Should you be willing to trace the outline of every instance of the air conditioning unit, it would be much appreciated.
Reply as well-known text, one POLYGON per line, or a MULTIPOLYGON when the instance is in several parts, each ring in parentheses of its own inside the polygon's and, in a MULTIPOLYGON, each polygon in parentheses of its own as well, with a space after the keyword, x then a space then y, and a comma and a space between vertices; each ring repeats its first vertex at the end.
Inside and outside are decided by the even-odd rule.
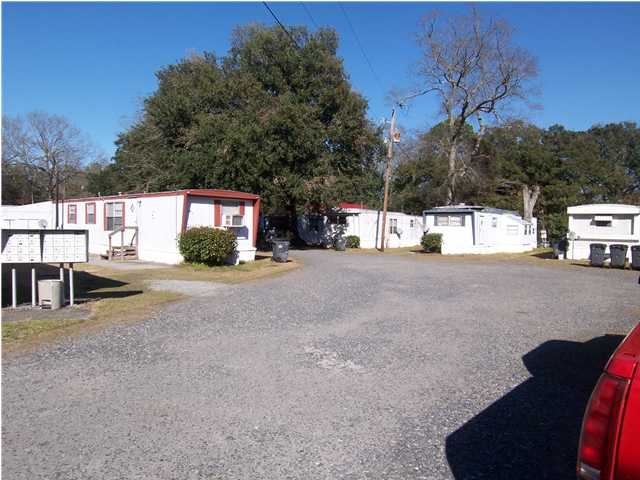
POLYGON ((244 226, 244 217, 241 215, 225 215, 224 220, 224 226, 227 227, 240 227, 244 226))

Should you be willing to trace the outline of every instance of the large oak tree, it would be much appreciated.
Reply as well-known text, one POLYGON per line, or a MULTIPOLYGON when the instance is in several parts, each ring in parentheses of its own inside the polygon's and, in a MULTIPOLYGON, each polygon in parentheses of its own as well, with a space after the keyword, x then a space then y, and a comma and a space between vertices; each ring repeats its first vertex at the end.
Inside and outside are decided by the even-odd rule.
MULTIPOLYGON (((367 101, 352 88, 340 58, 336 54, 339 39, 333 30, 323 28, 312 34, 303 27, 289 29, 296 44, 281 29, 252 25, 234 30, 229 54, 221 59, 210 53, 191 56, 158 72, 158 90, 145 100, 142 119, 118 137, 115 164, 108 167, 110 174, 118 176, 121 190, 159 190, 175 188, 222 188, 243 190, 262 194, 267 212, 287 213, 293 219, 301 209, 330 207, 340 200, 354 200, 368 202, 376 198, 380 187, 378 163, 382 150, 380 132, 367 120, 367 101)), ((113 181, 102 178, 101 185, 114 185, 113 181)))

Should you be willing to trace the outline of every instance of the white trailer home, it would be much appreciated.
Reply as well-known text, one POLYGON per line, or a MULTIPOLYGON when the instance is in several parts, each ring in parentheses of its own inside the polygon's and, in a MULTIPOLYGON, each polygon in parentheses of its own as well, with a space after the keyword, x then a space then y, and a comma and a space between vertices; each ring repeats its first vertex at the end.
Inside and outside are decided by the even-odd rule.
POLYGON ((442 233, 442 254, 489 254, 506 252, 515 253, 529 251, 537 247, 536 218, 528 222, 515 212, 482 206, 473 206, 461 204, 455 206, 437 207, 423 212, 425 229, 427 233, 442 233))
MULTIPOLYGON (((89 230, 89 254, 109 255, 109 249, 118 254, 124 250, 140 260, 172 264, 180 263, 183 259, 179 252, 178 243, 179 235, 191 227, 202 226, 231 229, 237 236, 237 254, 233 261, 251 261, 255 259, 260 200, 258 195, 226 190, 194 189, 175 191, 67 199, 60 203, 58 212, 61 228, 89 230)), ((51 202, 42 202, 37 204, 20 206, 2 206, 3 228, 46 228, 55 228, 55 205, 51 202)))
MULTIPOLYGON (((588 259, 590 255, 590 243, 600 243, 608 245, 617 244, 636 245, 640 243, 640 206, 620 204, 588 204, 586 205, 572 206, 567 208, 569 237, 567 258, 578 260, 583 259, 588 259)), ((631 252, 629 247, 627 254, 631 260, 631 252)))
MULTIPOLYGON (((304 214, 298 220, 298 230, 301 237, 305 242, 311 245, 330 245, 332 236, 339 230, 343 230, 345 236, 354 235, 360 237, 360 248, 381 248, 381 239, 383 211, 369 209, 361 204, 342 202, 339 206, 339 211, 330 215, 314 214, 304 214)), ((398 212, 388 212, 387 217, 385 241, 385 248, 411 247, 419 245, 423 233, 422 218, 418 216, 410 215, 398 212)))

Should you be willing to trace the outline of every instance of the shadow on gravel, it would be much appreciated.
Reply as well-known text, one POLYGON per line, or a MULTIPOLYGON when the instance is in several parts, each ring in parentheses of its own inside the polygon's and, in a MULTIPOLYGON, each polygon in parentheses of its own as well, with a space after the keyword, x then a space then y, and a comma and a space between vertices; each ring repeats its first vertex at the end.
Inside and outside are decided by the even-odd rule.
POLYGON ((454 476, 457 480, 480 479, 575 479, 575 468, 577 448, 583 413, 592 390, 609 357, 624 337, 619 335, 606 335, 589 340, 584 343, 554 340, 546 342, 524 356, 523 361, 532 377, 498 400, 446 438, 446 452, 449 465, 454 476))

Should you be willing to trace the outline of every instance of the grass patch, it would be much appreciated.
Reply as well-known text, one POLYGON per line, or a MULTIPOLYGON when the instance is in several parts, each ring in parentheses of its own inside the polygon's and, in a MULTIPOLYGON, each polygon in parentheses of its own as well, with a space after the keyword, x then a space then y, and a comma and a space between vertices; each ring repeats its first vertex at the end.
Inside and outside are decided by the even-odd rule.
POLYGON ((67 329, 71 326, 76 325, 84 321, 80 319, 47 319, 43 320, 32 320, 9 322, 2 323, 2 339, 3 343, 8 342, 8 343, 15 342, 37 335, 48 332, 67 329))
POLYGON ((90 264, 77 265, 76 270, 76 296, 79 301, 86 300, 90 311, 87 319, 64 320, 48 318, 2 323, 3 354, 23 353, 34 349, 41 345, 67 336, 99 330, 111 325, 124 324, 140 321, 148 318, 161 307, 169 303, 185 298, 182 294, 170 291, 152 290, 147 286, 150 280, 182 280, 236 283, 251 281, 284 273, 300 267, 300 262, 291 260, 286 263, 271 262, 270 256, 263 254, 254 262, 249 262, 237 265, 213 266, 185 264, 163 268, 137 269, 133 270, 116 269, 90 264))

